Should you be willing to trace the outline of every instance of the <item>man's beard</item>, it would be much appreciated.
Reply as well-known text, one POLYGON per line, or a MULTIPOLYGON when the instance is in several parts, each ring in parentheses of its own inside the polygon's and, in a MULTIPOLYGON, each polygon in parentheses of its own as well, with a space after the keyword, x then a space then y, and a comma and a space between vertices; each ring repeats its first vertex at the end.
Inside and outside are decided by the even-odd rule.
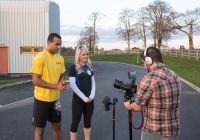
POLYGON ((148 65, 147 68, 146 67, 148 74, 150 71, 150 69, 148 65))

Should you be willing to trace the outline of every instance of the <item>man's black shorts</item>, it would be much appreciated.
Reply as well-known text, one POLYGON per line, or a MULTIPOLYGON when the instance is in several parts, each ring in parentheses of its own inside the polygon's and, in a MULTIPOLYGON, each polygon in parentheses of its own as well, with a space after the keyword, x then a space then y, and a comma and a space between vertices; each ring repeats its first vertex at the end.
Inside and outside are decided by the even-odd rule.
POLYGON ((35 97, 34 100, 33 115, 32 124, 36 127, 44 128, 46 126, 46 122, 47 120, 52 123, 60 123, 61 121, 61 106, 59 106, 59 109, 55 109, 55 105, 56 101, 52 102, 46 102, 38 100, 35 97))

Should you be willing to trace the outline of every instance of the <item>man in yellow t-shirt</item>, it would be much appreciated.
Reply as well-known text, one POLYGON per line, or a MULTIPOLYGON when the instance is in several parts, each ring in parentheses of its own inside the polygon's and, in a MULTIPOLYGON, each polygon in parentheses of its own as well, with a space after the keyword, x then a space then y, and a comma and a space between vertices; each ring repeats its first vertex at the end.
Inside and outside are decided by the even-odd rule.
POLYGON ((64 72, 66 71, 63 57, 58 54, 57 53, 61 47, 61 43, 62 43, 60 35, 59 35, 55 33, 51 33, 48 37, 47 42, 47 49, 43 51, 37 55, 33 58, 31 71, 32 75, 32 80, 35 87, 34 92, 34 103, 33 116, 32 123, 35 127, 35 135, 34 133, 35 140, 42 140, 43 138, 43 134, 45 126, 47 121, 51 122, 52 125, 54 138, 57 140, 62 140, 61 120, 61 106, 59 98, 60 98, 60 91, 64 91, 67 87, 66 82, 64 76, 64 72))

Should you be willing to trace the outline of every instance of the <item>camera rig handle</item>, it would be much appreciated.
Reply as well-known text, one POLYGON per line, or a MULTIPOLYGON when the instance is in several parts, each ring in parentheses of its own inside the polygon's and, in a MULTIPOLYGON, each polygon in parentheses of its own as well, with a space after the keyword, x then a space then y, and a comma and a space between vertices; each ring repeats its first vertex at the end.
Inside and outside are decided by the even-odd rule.
MULTIPOLYGON (((128 114, 129 128, 129 136, 130 140, 132 140, 132 128, 137 129, 135 130, 140 130, 142 127, 144 123, 143 111, 141 109, 141 116, 142 120, 141 125, 137 128, 133 125, 132 118, 132 111, 130 110, 128 110, 128 114)), ((134 102, 135 101, 130 99, 129 102, 130 100, 130 104, 134 102)))

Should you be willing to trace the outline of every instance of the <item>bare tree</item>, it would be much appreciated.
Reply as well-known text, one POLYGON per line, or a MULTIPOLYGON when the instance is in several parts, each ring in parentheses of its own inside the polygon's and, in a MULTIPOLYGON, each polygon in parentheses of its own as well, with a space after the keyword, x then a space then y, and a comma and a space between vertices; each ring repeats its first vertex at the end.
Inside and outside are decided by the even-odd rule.
POLYGON ((123 9, 121 13, 119 14, 118 23, 116 30, 116 32, 119 36, 119 38, 124 39, 128 46, 128 51, 130 51, 130 42, 131 40, 134 36, 134 26, 133 26, 135 18, 134 19, 135 13, 135 11, 130 9, 123 9))
POLYGON ((94 36, 94 42, 93 46, 94 50, 94 54, 95 54, 96 48, 95 49, 96 43, 96 22, 102 18, 104 16, 106 16, 104 14, 99 12, 98 10, 97 12, 93 12, 89 17, 89 20, 93 22, 93 26, 94 36))
POLYGON ((189 41, 189 49, 194 49, 193 38, 193 32, 198 31, 200 30, 198 30, 200 27, 200 8, 197 8, 193 10, 188 10, 184 13, 179 13, 178 16, 174 16, 175 21, 174 26, 174 28, 179 30, 185 33, 186 34, 187 34, 189 41))
POLYGON ((86 43, 84 39, 85 38, 78 38, 77 41, 77 45, 81 45, 79 46, 83 45, 86 45, 86 43))
POLYGON ((159 0, 157 0, 152 3, 150 3, 146 9, 148 12, 148 16, 147 18, 150 25, 149 28, 153 35, 154 41, 154 46, 158 46, 159 50, 162 45, 164 39, 164 41, 167 41, 171 37, 171 33, 174 33, 171 27, 172 22, 173 22, 172 18, 170 18, 172 13, 174 13, 174 11, 172 7, 167 3, 163 1, 159 0))
POLYGON ((140 8, 137 12, 137 24, 136 22, 133 26, 135 27, 132 27, 136 30, 133 32, 137 35, 138 39, 142 40, 144 44, 144 48, 146 48, 147 37, 150 33, 148 30, 148 26, 149 28, 148 24, 147 15, 146 17, 147 13, 147 12, 145 8, 140 8))
POLYGON ((81 31, 80 35, 80 39, 78 39, 77 44, 82 45, 86 45, 89 51, 94 51, 93 49, 94 41, 96 40, 97 43, 99 41, 99 37, 97 33, 96 32, 96 36, 95 37, 93 27, 89 27, 87 26, 81 31))

